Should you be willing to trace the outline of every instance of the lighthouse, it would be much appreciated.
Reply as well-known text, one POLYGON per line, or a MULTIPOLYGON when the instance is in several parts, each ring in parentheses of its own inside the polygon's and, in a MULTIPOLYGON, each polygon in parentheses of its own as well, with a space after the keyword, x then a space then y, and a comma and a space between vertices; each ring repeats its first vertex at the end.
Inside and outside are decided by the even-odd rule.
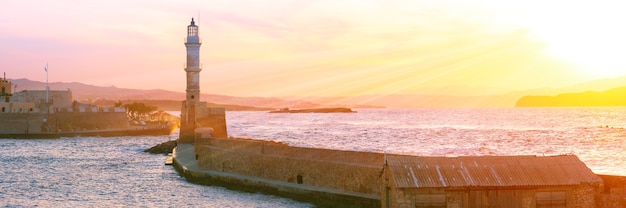
POLYGON ((186 48, 186 63, 185 67, 186 77, 186 98, 181 109, 181 116, 180 137, 179 142, 184 143, 192 143, 194 140, 194 131, 197 126, 197 118, 200 101, 200 90, 199 88, 200 84, 199 75, 202 69, 200 67, 200 50, 201 42, 198 33, 198 27, 195 23, 194 19, 192 18, 190 25, 187 26, 187 36, 184 44, 186 48))

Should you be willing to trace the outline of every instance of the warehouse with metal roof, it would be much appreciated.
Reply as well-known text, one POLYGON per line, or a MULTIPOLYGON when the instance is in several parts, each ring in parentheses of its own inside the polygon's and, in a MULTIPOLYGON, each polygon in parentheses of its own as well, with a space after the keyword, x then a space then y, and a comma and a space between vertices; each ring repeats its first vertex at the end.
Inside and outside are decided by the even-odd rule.
POLYGON ((424 157, 395 155, 388 156, 382 173, 383 185, 381 200, 383 207, 426 207, 430 208, 441 207, 454 208, 491 207, 521 208, 560 207, 566 208, 583 207, 595 207, 595 193, 602 188, 602 179, 596 175, 575 155, 564 155, 543 157, 533 156, 476 156, 454 157, 424 157))

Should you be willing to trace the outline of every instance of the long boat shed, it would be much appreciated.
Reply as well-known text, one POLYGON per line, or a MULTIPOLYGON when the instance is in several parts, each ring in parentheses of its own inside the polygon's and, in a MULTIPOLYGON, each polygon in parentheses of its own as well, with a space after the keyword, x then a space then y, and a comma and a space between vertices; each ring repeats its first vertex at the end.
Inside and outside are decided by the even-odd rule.
POLYGON ((541 157, 535 156, 474 156, 452 157, 423 157, 394 155, 387 157, 382 176, 383 183, 381 198, 382 207, 449 208, 497 207, 508 208, 523 208, 560 207, 564 208, 587 207, 595 207, 595 193, 602 188, 603 180, 596 175, 575 155, 565 155, 541 157))

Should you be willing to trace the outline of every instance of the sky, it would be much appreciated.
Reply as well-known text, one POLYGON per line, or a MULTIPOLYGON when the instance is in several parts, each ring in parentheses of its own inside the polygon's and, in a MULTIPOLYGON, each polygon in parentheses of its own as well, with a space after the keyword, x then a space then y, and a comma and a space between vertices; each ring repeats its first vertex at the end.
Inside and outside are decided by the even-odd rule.
POLYGON ((215 1, 183 0, 55 0, 3 0, 0 9, 0 70, 10 79, 46 80, 45 65, 49 67, 49 82, 78 82, 102 86, 142 89, 162 89, 183 92, 185 87, 185 46, 186 28, 192 17, 196 19, 201 39, 201 92, 237 96, 341 96, 395 94, 488 95, 528 89, 564 87, 591 80, 626 76, 626 63, 622 57, 626 44, 626 29, 621 21, 626 18, 619 1, 597 1, 429 0, 233 0, 215 1))

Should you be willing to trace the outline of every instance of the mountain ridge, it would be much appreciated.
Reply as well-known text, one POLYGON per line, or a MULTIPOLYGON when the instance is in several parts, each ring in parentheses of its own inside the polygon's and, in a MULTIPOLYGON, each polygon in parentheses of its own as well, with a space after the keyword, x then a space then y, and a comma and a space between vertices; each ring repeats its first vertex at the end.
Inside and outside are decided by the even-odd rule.
MULTIPOLYGON (((113 86, 105 87, 86 84, 78 82, 64 83, 66 82, 53 82, 48 84, 51 90, 70 90, 75 100, 82 102, 91 103, 101 100, 184 100, 186 96, 184 92, 177 92, 158 89, 145 90, 141 89, 120 88, 113 86)), ((298 101, 286 100, 275 98, 253 97, 240 97, 224 95, 203 93, 201 96, 201 101, 208 101, 225 105, 251 106, 263 108, 279 108, 283 107, 302 108, 313 108, 321 106, 316 103, 304 101, 298 101)), ((46 83, 25 79, 8 79, 16 86, 18 91, 25 90, 45 90, 46 83)))

